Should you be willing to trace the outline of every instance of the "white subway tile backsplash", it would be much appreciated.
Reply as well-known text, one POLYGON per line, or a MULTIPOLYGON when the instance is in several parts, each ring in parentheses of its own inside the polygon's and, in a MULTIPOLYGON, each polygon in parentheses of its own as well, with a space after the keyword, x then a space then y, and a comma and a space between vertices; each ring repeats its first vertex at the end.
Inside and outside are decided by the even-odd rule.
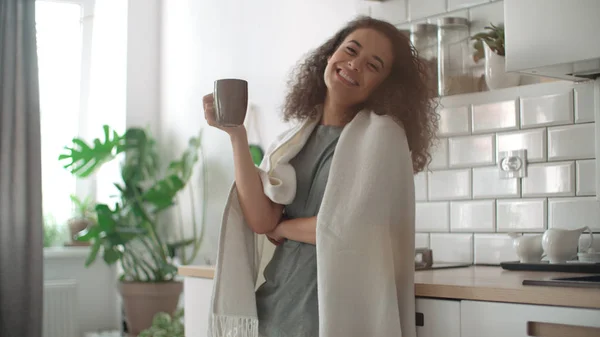
POLYGON ((573 90, 568 91, 568 92, 535 97, 520 97, 521 128, 569 124, 574 122, 573 109, 573 90))
POLYGON ((519 128, 519 123, 517 105, 515 100, 491 103, 477 105, 473 105, 472 110, 472 129, 473 133, 492 132, 502 130, 514 130, 519 128))
POLYGON ((430 247, 429 242, 429 234, 427 233, 416 233, 415 236, 415 248, 428 248, 430 247))
POLYGON ((432 147, 432 159, 429 165, 429 169, 433 170, 434 169, 444 169, 448 168, 448 161, 449 157, 448 150, 448 138, 440 138, 436 145, 432 147))
POLYGON ((452 232, 495 232, 495 222, 496 218, 495 211, 495 200, 482 200, 480 201, 457 201, 451 202, 450 209, 450 227, 452 232))
POLYGON ((415 228, 416 232, 449 232, 449 202, 426 202, 428 203, 416 202, 415 228))
POLYGON ((596 179, 595 175, 596 165, 596 160, 577 160, 576 163, 576 196, 592 196, 596 195, 596 179))
POLYGON ((548 214, 548 228, 553 228, 574 229, 586 226, 590 227, 594 231, 600 231, 600 206, 595 197, 577 197, 573 198, 550 198, 548 202, 549 211, 548 214))
POLYGON ((449 170, 428 172, 428 192, 429 200, 448 200, 471 199, 471 169, 460 169, 458 170, 449 170))
POLYGON ((473 199, 490 198, 512 198, 520 196, 520 186, 518 178, 506 179, 500 179, 498 167, 473 168, 473 199))
POLYGON ((400 0, 395 1, 375 2, 374 1, 370 7, 370 15, 371 17, 394 23, 404 22, 408 19, 407 6, 406 1, 400 0))
POLYGON ((448 108, 444 108, 439 111, 439 128, 438 132, 439 136, 449 136, 466 135, 470 134, 471 125, 470 112, 468 106, 461 106, 463 107, 448 108))
POLYGON ((557 162, 553 163, 534 164, 528 165, 527 177, 522 178, 522 197, 565 196, 575 196, 575 166, 574 162, 557 162))
POLYGON ((480 4, 488 2, 490 0, 448 0, 448 9, 449 11, 456 10, 458 9, 471 7, 480 4))
POLYGON ((446 262, 469 263, 473 263, 473 234, 446 234, 432 233, 430 236, 430 245, 433 252, 434 263, 437 262, 446 262))
POLYGON ((439 20, 443 18, 448 17, 463 18, 468 19, 469 13, 470 12, 467 9, 463 10, 456 10, 444 13, 439 14, 429 18, 427 20, 428 23, 437 24, 439 25, 439 20))
POLYGON ((513 240, 506 234, 474 234, 474 249, 475 253, 474 260, 474 264, 489 264, 498 265, 502 262, 511 261, 517 261, 519 260, 513 245, 513 240))
POLYGON ((492 24, 496 25, 504 23, 504 10, 503 1, 490 3, 482 6, 477 6, 469 9, 470 13, 470 25, 469 27, 471 35, 484 31, 484 27, 489 26, 491 22, 492 24))
POLYGON ((495 140, 493 135, 482 135, 478 136, 472 136, 449 138, 449 155, 450 167, 468 167, 492 165, 495 164, 495 140))
POLYGON ((577 84, 574 89, 575 95, 575 123, 581 123, 592 122, 595 120, 594 111, 594 83, 586 83, 584 84, 577 84))
POLYGON ((414 0, 410 0, 409 5, 409 10, 410 20, 414 20, 431 16, 446 12, 446 0, 420 0, 416 1, 414 0))
POLYGON ((414 176, 415 193, 415 197, 416 201, 426 201, 427 199, 427 176, 425 172, 420 172, 414 176))
POLYGON ((572 125, 548 128, 548 161, 579 159, 589 159, 595 157, 595 130, 594 123, 588 123, 584 124, 572 125))
POLYGON ((501 200, 497 200, 497 232, 542 232, 546 229, 547 217, 547 201, 544 197, 543 199, 523 199, 501 200))
POLYGON ((546 128, 538 128, 540 129, 535 129, 504 133, 497 134, 497 140, 496 144, 498 152, 505 151, 525 149, 527 150, 527 162, 536 162, 545 161, 547 152, 546 143, 546 128))
MULTIPOLYGON (((595 199, 596 187, 594 112, 596 108, 594 83, 568 83, 563 81, 510 88, 483 93, 443 97, 440 102, 449 107, 438 110, 440 115, 438 136, 442 138, 432 149, 432 161, 427 168, 432 171, 415 174, 416 219, 415 247, 431 247, 434 251, 434 260, 438 262, 474 262, 480 264, 498 264, 504 261, 518 260, 507 232, 541 233, 548 228, 578 228, 587 225, 600 233, 600 206, 595 199), (496 164, 498 151, 527 149, 528 176, 521 179, 500 179, 496 164)), ((393 0, 373 3, 368 6, 370 15, 407 27, 416 22, 436 23, 438 18, 448 16, 468 17, 470 35, 483 31, 486 25, 504 23, 504 1, 488 0, 393 0)), ((590 239, 585 233, 579 242, 583 245, 590 239)), ((595 250, 600 251, 600 239, 595 240, 595 250)))

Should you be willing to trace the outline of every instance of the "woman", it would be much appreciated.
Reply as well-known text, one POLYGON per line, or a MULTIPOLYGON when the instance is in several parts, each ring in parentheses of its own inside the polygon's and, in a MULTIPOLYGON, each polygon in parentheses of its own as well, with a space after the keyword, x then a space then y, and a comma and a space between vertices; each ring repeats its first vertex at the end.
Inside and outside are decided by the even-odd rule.
MULTIPOLYGON (((277 247, 264 272, 265 281, 256 292, 256 305, 259 322, 258 329, 262 337, 315 337, 319 335, 319 317, 334 317, 336 313, 320 313, 318 309, 335 307, 336 297, 319 298, 318 282, 323 266, 317 266, 319 246, 317 233, 321 214, 333 212, 324 208, 345 207, 331 202, 326 206, 322 204, 338 140, 346 127, 361 112, 392 117, 384 120, 387 125, 378 127, 396 132, 408 145, 404 151, 400 143, 396 152, 388 156, 411 161, 412 174, 423 170, 430 158, 429 152, 437 127, 437 119, 432 107, 431 92, 427 88, 425 71, 408 39, 390 23, 369 18, 359 18, 350 23, 309 55, 294 73, 284 107, 284 118, 314 125, 296 154, 291 151, 289 162, 295 173, 295 190, 290 202, 276 203, 265 192, 271 178, 263 171, 257 173, 248 150, 245 127, 221 128, 230 135, 233 148, 237 194, 245 222, 253 232, 266 235, 277 247)), ((414 185, 411 174, 409 184, 396 189, 406 188, 406 194, 397 198, 409 199, 404 211, 413 215, 398 225, 406 230, 389 231, 392 235, 407 236, 392 244, 392 251, 404 241, 401 253, 386 252, 386 257, 404 256, 402 264, 392 261, 388 264, 397 269, 392 277, 410 279, 410 285, 397 286, 398 310, 401 320, 401 335, 415 337, 414 316, 414 294, 411 289, 414 265, 406 262, 408 253, 411 262, 414 257, 414 185)), ((204 97, 205 116, 210 125, 215 126, 212 94, 204 97)), ((392 212, 394 200, 384 200, 375 207, 381 212, 392 212)), ((342 187, 342 193, 351 194, 364 189, 356 182, 342 187)), ((330 337, 334 328, 323 327, 320 332, 330 337)), ((358 171, 362 163, 345 162, 344 166, 354 165, 358 171)), ((390 216, 390 221, 397 222, 402 215, 390 216)), ((382 189, 386 187, 376 185, 373 189, 382 189)), ((360 235, 370 236, 369 232, 360 235)))

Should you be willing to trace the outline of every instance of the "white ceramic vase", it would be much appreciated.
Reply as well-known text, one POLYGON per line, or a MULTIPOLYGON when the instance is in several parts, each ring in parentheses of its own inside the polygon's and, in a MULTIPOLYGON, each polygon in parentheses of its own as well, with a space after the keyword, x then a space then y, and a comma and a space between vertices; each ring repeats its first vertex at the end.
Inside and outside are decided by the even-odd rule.
POLYGON ((486 83, 489 89, 492 90, 518 86, 521 78, 520 74, 507 73, 505 70, 505 57, 498 54, 491 50, 487 44, 483 43, 485 58, 485 77, 486 83))

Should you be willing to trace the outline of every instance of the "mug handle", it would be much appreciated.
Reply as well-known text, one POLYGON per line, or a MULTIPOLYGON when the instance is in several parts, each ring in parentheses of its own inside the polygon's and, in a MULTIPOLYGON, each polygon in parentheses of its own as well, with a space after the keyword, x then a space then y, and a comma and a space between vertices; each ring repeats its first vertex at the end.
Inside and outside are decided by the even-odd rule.
POLYGON ((585 226, 583 232, 589 231, 590 239, 589 244, 584 250, 583 248, 583 252, 587 252, 589 249, 593 247, 593 231, 587 226, 585 226))

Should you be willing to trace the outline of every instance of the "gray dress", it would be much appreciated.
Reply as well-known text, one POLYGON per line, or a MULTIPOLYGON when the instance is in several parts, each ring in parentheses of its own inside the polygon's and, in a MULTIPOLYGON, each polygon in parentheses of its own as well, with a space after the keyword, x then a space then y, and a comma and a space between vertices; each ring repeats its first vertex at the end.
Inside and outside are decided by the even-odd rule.
MULTIPOLYGON (((288 240, 276 248, 272 259, 265 269, 264 275, 266 280, 259 288, 256 293, 260 335, 264 337, 318 337, 317 269, 316 250, 315 245, 288 240)), ((302 150, 290 162, 296 171, 297 189, 295 198, 291 204, 285 206, 285 214, 287 218, 299 218, 317 216, 323 196, 333 155, 342 127, 318 125, 310 136, 302 150)))

